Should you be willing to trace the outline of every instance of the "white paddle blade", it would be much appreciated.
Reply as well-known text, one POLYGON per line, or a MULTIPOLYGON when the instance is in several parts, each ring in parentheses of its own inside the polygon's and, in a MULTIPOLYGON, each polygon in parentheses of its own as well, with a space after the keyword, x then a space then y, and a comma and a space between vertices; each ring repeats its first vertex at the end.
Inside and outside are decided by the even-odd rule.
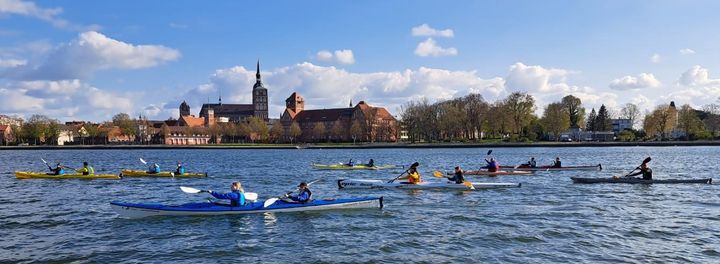
POLYGON ((201 191, 201 190, 189 187, 187 187, 181 186, 180 188, 183 192, 188 193, 200 193, 201 191))
POLYGON ((148 164, 147 163, 144 159, 140 158, 139 160, 144 164, 148 164))
POLYGON ((47 162, 42 158, 40 159, 44 162, 42 163, 46 163, 47 165, 47 162))
POLYGON ((258 199, 258 194, 253 192, 246 192, 245 191, 244 196, 246 200, 250 200, 254 201, 258 199))
POLYGON ((272 198, 268 199, 264 202, 263 207, 265 208, 275 203, 278 199, 279 198, 272 198))

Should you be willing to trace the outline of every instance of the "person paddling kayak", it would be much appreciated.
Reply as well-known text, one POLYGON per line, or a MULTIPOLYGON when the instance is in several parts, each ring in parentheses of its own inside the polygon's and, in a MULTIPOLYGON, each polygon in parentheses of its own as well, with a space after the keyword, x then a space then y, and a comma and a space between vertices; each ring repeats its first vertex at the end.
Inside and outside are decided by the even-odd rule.
POLYGON ((454 174, 452 177, 448 177, 449 182, 450 181, 454 181, 456 184, 460 184, 464 183, 464 177, 462 169, 458 166, 456 166, 455 169, 454 174))
POLYGON ((417 166, 411 166, 409 170, 408 168, 407 174, 408 172, 407 176, 401 177, 397 179, 406 179, 409 181, 405 182, 401 182, 401 183, 406 184, 418 184, 422 182, 421 177, 421 176, 417 170, 417 166))
POLYGON ((151 174, 158 173, 160 173, 160 167, 156 162, 149 167, 147 172, 151 174))
POLYGON ((348 163, 344 164, 345 166, 352 167, 354 166, 354 164, 351 158, 348 163))
POLYGON ((641 170, 639 172, 632 174, 630 174, 626 177, 631 177, 639 175, 642 175, 642 179, 645 180, 652 180, 652 170, 648 165, 647 166, 648 162, 644 162, 640 165, 639 169, 641 170))
POLYGON ((206 191, 211 194, 215 199, 221 199, 230 200, 229 206, 236 207, 245 205, 245 201, 244 190, 240 182, 233 182, 230 186, 231 192, 225 193, 220 193, 210 190, 206 191))
POLYGON ((372 159, 370 159, 368 163, 365 165, 368 167, 374 167, 374 160, 372 159))
POLYGON ((305 182, 301 182, 298 186, 298 194, 296 195, 285 194, 285 196, 282 200, 289 203, 306 203, 312 200, 312 193, 308 187, 308 184, 305 182))
MULTIPOLYGON (((57 163, 56 167, 53 169, 54 168, 49 169, 53 172, 49 173, 47 174, 49 175, 63 175, 65 171, 64 170, 65 166, 60 163, 57 163)), ((49 168, 49 165, 48 166, 49 168)))
POLYGON ((526 165, 531 168, 535 168, 537 165, 536 161, 534 157, 531 157, 531 158, 527 163, 526 165))
POLYGON ((496 172, 498 171, 500 167, 499 163, 494 160, 494 158, 490 158, 489 162, 486 158, 485 160, 487 164, 486 166, 481 167, 481 169, 487 169, 488 172, 496 172))
POLYGON ((562 166, 561 167, 561 162, 559 157, 556 157, 556 158, 552 166, 550 167, 555 168, 561 168, 562 166))
POLYGON ((83 162, 83 166, 82 168, 77 170, 78 173, 82 173, 82 175, 94 175, 94 169, 90 166, 89 166, 88 162, 83 162))
POLYGON ((178 161, 176 167, 175 175, 176 174, 181 175, 185 173, 186 172, 185 168, 180 161, 178 161))

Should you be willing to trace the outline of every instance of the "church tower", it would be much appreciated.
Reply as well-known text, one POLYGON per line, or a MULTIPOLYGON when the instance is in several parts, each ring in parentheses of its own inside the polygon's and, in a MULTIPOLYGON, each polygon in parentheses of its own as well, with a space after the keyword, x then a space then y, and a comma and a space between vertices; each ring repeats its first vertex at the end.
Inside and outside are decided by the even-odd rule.
POLYGON ((286 109, 293 111, 296 114, 304 110, 304 100, 297 92, 293 92, 286 100, 286 109))
POLYGON ((259 59, 257 65, 256 82, 253 87, 253 97, 252 102, 254 109, 254 116, 261 118, 267 122, 268 120, 268 98, 267 89, 263 85, 261 80, 261 76, 259 68, 259 59))
POLYGON ((180 106, 179 109, 179 115, 182 116, 190 116, 190 106, 184 101, 183 101, 180 106))

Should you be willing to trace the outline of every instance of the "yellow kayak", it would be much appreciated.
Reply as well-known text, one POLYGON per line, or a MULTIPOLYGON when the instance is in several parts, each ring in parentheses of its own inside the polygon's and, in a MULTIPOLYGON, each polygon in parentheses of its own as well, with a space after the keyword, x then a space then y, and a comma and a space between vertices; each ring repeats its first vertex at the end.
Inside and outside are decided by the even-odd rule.
POLYGON ((16 171, 15 174, 17 179, 84 179, 88 180, 99 179, 121 179, 120 175, 108 174, 104 174, 84 175, 77 173, 73 173, 58 175, 49 175, 43 172, 34 172, 16 171))
POLYGON ((121 176, 125 177, 207 177, 207 173, 192 173, 176 174, 173 176, 171 172, 149 173, 147 171, 141 170, 122 170, 121 172, 121 176))

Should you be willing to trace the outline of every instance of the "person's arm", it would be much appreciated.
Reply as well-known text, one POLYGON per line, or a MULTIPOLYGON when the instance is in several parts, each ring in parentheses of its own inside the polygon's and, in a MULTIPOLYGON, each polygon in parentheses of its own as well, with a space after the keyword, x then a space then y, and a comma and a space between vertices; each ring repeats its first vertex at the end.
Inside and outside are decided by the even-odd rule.
POLYGON ((638 172, 631 174, 630 174, 625 177, 630 177, 640 175, 644 172, 642 171, 638 171, 638 172))
POLYGON ((308 200, 309 196, 308 192, 303 192, 295 196, 290 197, 293 201, 302 202, 304 202, 308 200))
POLYGON ((219 193, 212 191, 211 190, 210 194, 217 199, 222 199, 231 200, 236 199, 238 198, 236 193, 232 192, 226 193, 219 193))

